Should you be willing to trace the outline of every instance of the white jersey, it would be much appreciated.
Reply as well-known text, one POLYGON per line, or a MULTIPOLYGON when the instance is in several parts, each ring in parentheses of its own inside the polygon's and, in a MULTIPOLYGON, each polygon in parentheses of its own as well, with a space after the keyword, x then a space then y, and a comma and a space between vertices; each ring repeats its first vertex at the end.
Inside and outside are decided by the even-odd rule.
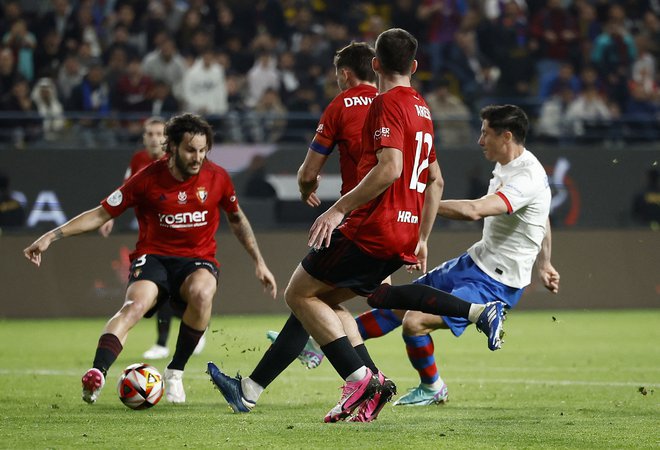
POLYGON ((550 208, 551 194, 547 177, 544 168, 532 153, 524 149, 523 153, 516 159, 503 166, 497 162, 489 185, 488 194, 495 194, 501 197, 507 205, 507 214, 487 217, 484 221, 482 239, 469 248, 467 252, 481 270, 497 281, 514 288, 522 288, 530 284, 532 268, 546 233, 546 226, 550 208))

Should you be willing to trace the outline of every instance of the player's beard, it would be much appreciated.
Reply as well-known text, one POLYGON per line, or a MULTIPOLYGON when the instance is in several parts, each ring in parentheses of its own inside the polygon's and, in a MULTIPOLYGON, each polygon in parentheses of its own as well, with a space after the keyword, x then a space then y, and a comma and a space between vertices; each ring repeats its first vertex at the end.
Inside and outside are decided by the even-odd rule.
POLYGON ((174 155, 175 165, 181 174, 185 179, 198 174, 201 167, 203 161, 199 163, 199 167, 195 170, 193 167, 193 163, 186 164, 180 157, 178 150, 174 155))

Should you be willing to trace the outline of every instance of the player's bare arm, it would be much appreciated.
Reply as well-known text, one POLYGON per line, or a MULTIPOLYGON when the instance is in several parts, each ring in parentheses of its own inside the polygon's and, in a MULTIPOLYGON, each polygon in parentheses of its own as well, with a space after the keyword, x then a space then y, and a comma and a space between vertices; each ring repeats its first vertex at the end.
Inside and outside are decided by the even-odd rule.
POLYGON ((498 194, 489 194, 479 199, 471 200, 444 200, 440 201, 438 209, 438 215, 449 219, 458 220, 477 221, 486 217, 499 215, 507 213, 507 206, 504 200, 498 194))
POLYGON ((306 157, 299 169, 297 175, 297 179, 302 201, 312 207, 318 207, 321 202, 316 193, 320 179, 320 173, 322 168, 328 159, 328 155, 323 155, 309 148, 306 157))
POLYGON ((557 293, 559 289, 560 276, 558 272, 551 263, 551 243, 552 243, 550 222, 548 218, 546 225, 546 233, 541 245, 541 249, 537 257, 535 264, 538 276, 546 288, 553 293, 557 293))
POLYGON ((341 222, 344 216, 356 208, 372 200, 385 191, 397 179, 401 176, 403 165, 403 157, 400 150, 392 148, 382 148, 377 155, 379 161, 367 174, 354 189, 344 195, 332 206, 316 219, 310 230, 308 246, 314 248, 329 247, 332 232, 341 222))
POLYGON ((417 264, 407 266, 407 271, 419 270, 426 274, 427 264, 428 240, 435 221, 436 215, 442 196, 444 188, 444 180, 438 163, 435 161, 429 165, 427 182, 425 192, 425 199, 421 217, 419 233, 419 240, 415 252, 418 259, 417 264))
POLYGON ((24 256, 39 267, 41 262, 41 254, 47 250, 52 242, 64 237, 71 236, 97 229, 112 218, 110 215, 101 205, 91 210, 84 212, 70 220, 64 224, 44 234, 24 250, 24 256))
POLYGON ((277 293, 277 287, 275 279, 273 275, 267 266, 260 252, 254 233, 248 220, 243 211, 239 208, 236 212, 227 214, 228 222, 233 233, 255 263, 255 274, 271 297, 275 298, 277 293))

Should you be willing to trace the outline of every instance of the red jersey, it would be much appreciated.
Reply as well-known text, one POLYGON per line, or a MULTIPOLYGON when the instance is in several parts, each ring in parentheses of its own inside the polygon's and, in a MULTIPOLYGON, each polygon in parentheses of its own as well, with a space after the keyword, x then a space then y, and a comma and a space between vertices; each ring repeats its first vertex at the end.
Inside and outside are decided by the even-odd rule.
POLYGON ((130 161, 129 166, 124 177, 124 181, 125 180, 129 179, 132 175, 137 173, 138 171, 152 163, 154 161, 151 157, 146 149, 142 149, 134 153, 130 161))
POLYGON ((340 157, 340 170, 342 179, 341 196, 353 189, 358 183, 357 168, 362 150, 362 129, 369 107, 377 93, 376 87, 364 83, 344 91, 334 98, 325 110, 318 125, 314 139, 310 145, 311 149, 323 155, 329 155, 337 144, 340 157))
POLYGON ((398 258, 408 263, 417 262, 414 252, 419 238, 419 228, 424 199, 429 164, 436 160, 434 144, 434 130, 429 108, 420 94, 410 87, 396 87, 375 98, 368 112, 362 133, 363 150, 358 169, 358 176, 361 180, 377 163, 377 150, 388 147, 397 149, 403 153, 403 169, 400 177, 378 197, 351 212, 339 228, 342 233, 366 253, 380 259, 398 258))
POLYGON ((181 182, 174 178, 168 168, 168 159, 164 158, 157 161, 130 178, 117 190, 100 203, 112 217, 116 217, 130 207, 134 207, 140 230, 139 236, 135 251, 130 256, 130 261, 144 254, 152 254, 205 259, 217 263, 215 258, 216 248, 215 234, 220 222, 220 208, 229 213, 238 212, 238 204, 232 180, 224 169, 207 160, 203 164, 199 174, 181 182))

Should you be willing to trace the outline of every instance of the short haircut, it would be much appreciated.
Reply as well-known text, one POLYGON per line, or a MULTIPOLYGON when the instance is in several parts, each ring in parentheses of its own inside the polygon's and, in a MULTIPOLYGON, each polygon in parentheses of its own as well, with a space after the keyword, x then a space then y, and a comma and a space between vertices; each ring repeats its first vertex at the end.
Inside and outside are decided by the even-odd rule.
POLYGON ((208 150, 211 150, 213 143, 213 132, 212 128, 205 119, 197 115, 189 113, 184 113, 173 117, 166 123, 165 132, 166 139, 165 146, 166 152, 172 153, 171 148, 173 145, 176 149, 182 143, 184 133, 189 133, 193 135, 204 134, 206 137, 208 150))
POLYGON ((490 105, 481 109, 480 114, 480 119, 488 121, 488 126, 496 131, 498 135, 506 131, 511 132, 514 140, 517 144, 524 145, 529 125, 529 119, 525 112, 518 106, 508 104, 506 105, 490 105))
POLYGON ((368 44, 364 42, 350 42, 352 43, 337 51, 334 58, 334 64, 337 69, 344 68, 351 70, 359 80, 370 82, 375 82, 376 75, 372 68, 371 63, 376 54, 374 49, 368 44))
POLYGON ((152 116, 145 120, 143 125, 146 129, 146 127, 154 124, 162 124, 164 127, 166 124, 166 120, 163 118, 159 116, 152 116))
POLYGON ((417 40, 411 33, 399 28, 392 28, 381 33, 376 40, 376 56, 380 62, 382 71, 386 74, 392 74, 396 73, 402 75, 410 74, 417 50, 418 45, 417 40))

